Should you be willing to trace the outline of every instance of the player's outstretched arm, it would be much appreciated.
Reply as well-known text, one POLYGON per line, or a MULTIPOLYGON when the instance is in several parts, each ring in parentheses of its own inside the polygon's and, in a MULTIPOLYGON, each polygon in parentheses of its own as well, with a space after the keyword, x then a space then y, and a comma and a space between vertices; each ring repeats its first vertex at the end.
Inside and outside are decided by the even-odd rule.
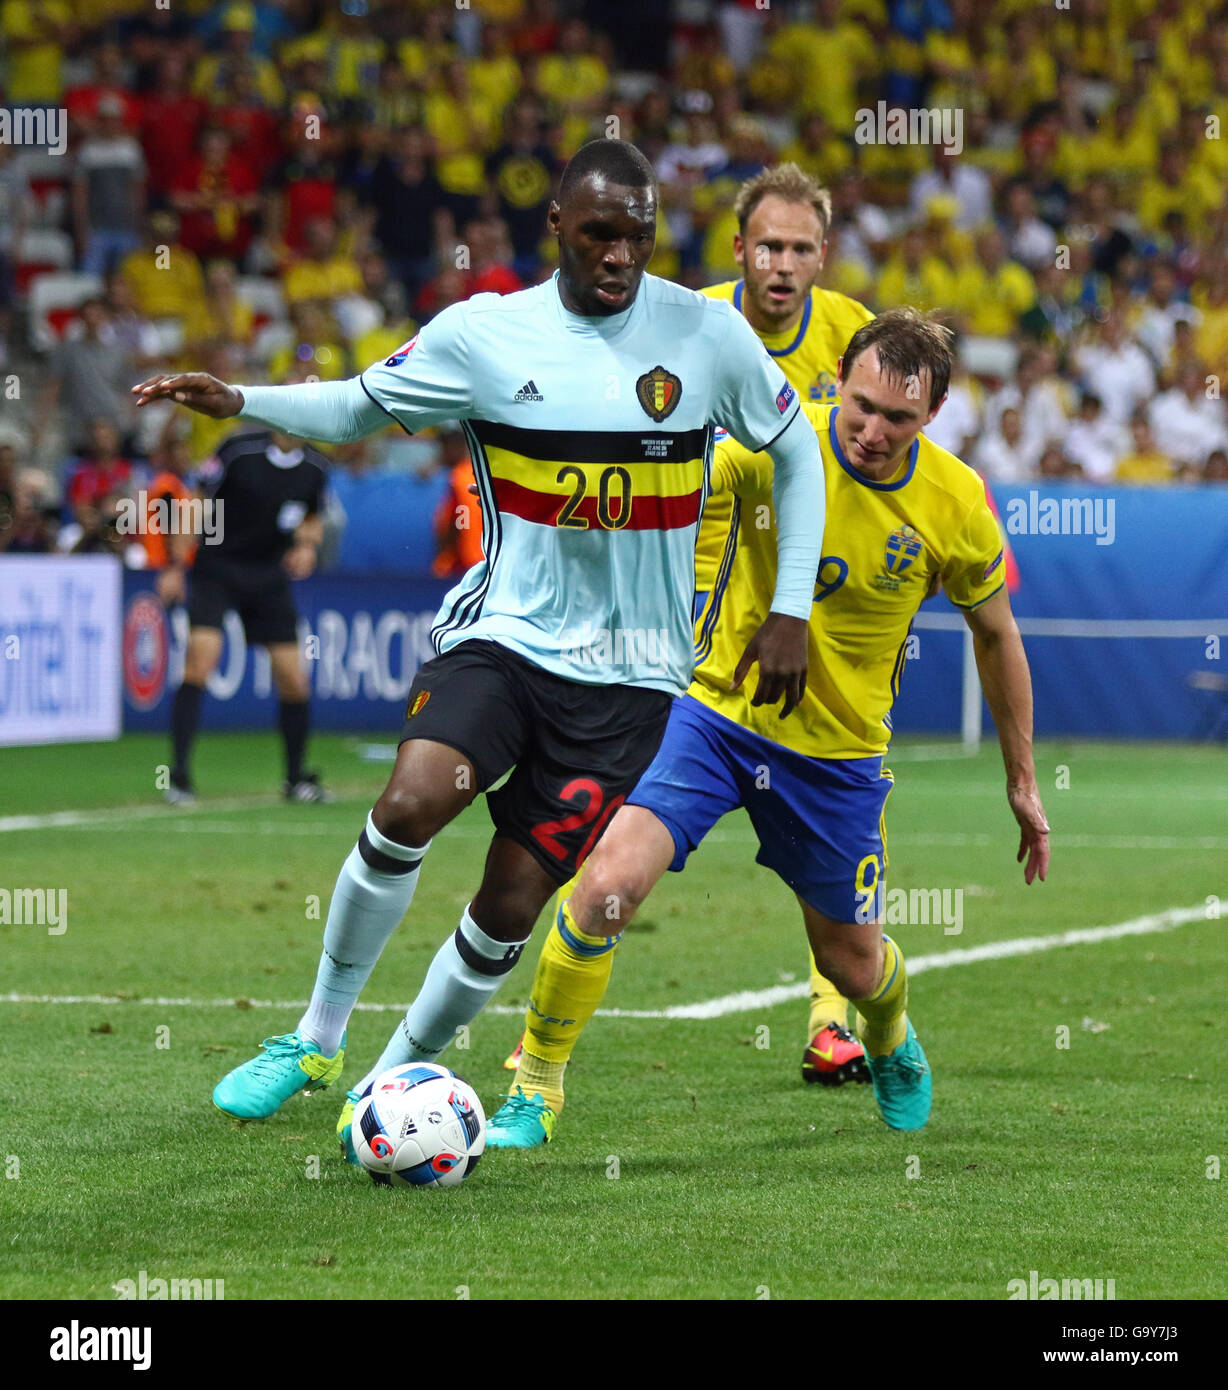
POLYGON ((1050 857, 1049 827, 1037 789, 1032 750, 1033 712, 1030 674, 1020 634, 1012 613, 1005 586, 978 608, 964 612, 973 634, 975 657, 983 691, 996 727, 1006 769, 1008 801, 1022 832, 1016 860, 1025 863, 1025 883, 1030 884, 1038 877, 1045 881, 1050 857))
POLYGON ((390 421, 387 412, 368 396, 359 378, 327 383, 307 383, 270 387, 241 387, 230 385, 204 372, 154 376, 132 388, 138 408, 166 398, 215 419, 242 416, 296 437, 335 443, 353 442, 386 427, 390 421))
POLYGON ((780 715, 783 719, 801 702, 806 685, 808 629, 821 554, 825 513, 825 494, 823 465, 815 432, 808 418, 800 411, 766 450, 773 462, 773 499, 777 525, 778 571, 771 611, 744 651, 735 672, 733 688, 738 688, 755 662, 759 664, 759 682, 751 702, 756 705, 774 704, 784 696, 780 715))

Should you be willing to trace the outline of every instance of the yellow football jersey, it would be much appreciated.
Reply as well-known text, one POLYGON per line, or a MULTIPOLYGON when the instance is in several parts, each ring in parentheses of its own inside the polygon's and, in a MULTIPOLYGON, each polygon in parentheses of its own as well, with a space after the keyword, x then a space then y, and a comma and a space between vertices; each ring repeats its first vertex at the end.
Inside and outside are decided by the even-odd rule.
MULTIPOLYGON (((803 402, 831 403, 837 400, 836 365, 857 328, 875 316, 861 304, 835 291, 813 287, 801 320, 795 328, 784 334, 758 335, 803 402)), ((696 590, 704 593, 713 587, 726 541, 732 510, 732 498, 714 495, 705 507, 696 547, 696 590)), ((743 280, 737 280, 706 287, 701 293, 713 298, 729 300, 742 313, 743 280)))
POLYGON ((882 484, 865 478, 843 457, 834 432, 835 407, 802 403, 819 437, 826 478, 826 536, 810 623, 807 688, 800 706, 782 721, 778 706, 751 705, 759 674, 754 667, 738 692, 729 690, 740 655, 770 609, 776 581, 776 532, 772 504, 772 462, 766 453, 753 454, 720 431, 712 471, 712 490, 733 493, 733 519, 717 582, 696 624, 695 675, 688 694, 756 734, 810 757, 853 758, 884 754, 891 734, 890 713, 906 659, 910 626, 919 606, 938 579, 953 604, 974 609, 1004 586, 1002 539, 979 475, 949 452, 920 435, 897 475, 882 484))

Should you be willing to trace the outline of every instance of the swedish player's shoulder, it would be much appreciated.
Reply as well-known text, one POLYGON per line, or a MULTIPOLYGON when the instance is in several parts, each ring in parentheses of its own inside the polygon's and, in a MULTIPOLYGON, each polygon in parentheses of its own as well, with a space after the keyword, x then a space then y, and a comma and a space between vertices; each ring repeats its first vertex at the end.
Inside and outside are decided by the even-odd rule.
POLYGON ((847 322, 853 330, 865 323, 870 322, 876 315, 860 302, 837 291, 814 286, 810 292, 814 311, 828 321, 847 322))
POLYGON ((917 474, 950 494, 969 507, 984 501, 985 485, 981 476, 969 465, 954 454, 936 443, 922 433, 918 438, 917 474))
POLYGON ((805 414, 815 430, 816 434, 822 435, 828 428, 832 412, 835 407, 834 403, 824 403, 802 400, 801 409, 805 414))
POLYGON ((732 280, 704 287, 699 292, 703 297, 732 303, 739 281, 732 280))

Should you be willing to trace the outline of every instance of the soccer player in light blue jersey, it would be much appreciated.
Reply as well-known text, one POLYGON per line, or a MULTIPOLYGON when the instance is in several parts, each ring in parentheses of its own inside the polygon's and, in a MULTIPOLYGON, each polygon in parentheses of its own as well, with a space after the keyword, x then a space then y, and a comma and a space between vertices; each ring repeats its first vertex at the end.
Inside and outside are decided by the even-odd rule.
POLYGON ((214 417, 241 415, 298 436, 339 442, 363 437, 395 420, 409 431, 458 419, 468 439, 482 505, 484 556, 447 595, 432 630, 437 657, 422 666, 411 690, 396 765, 336 883, 311 1003, 293 1032, 266 1040, 263 1053, 228 1074, 213 1091, 216 1106, 239 1118, 265 1118, 300 1089, 325 1086, 340 1077, 348 1016, 391 934, 409 908, 428 844, 478 795, 512 772, 487 801, 495 827, 480 887, 431 964, 420 992, 372 1070, 350 1091, 337 1128, 347 1155, 352 1104, 378 1073, 399 1063, 435 1058, 491 997, 515 964, 542 908, 582 862, 657 750, 672 701, 691 680, 695 534, 708 486, 715 420, 750 450, 766 450, 774 461, 779 575, 771 611, 746 648, 742 669, 760 666, 754 702, 793 710, 805 690, 807 626, 822 543, 825 497, 817 439, 781 370, 734 307, 643 273, 654 249, 657 197, 652 165, 627 142, 599 140, 582 147, 564 172, 547 223, 559 242, 560 270, 543 285, 506 296, 481 295, 445 310, 399 351, 350 382, 266 388, 232 387, 201 373, 156 377, 134 388, 139 404, 166 397, 214 417))

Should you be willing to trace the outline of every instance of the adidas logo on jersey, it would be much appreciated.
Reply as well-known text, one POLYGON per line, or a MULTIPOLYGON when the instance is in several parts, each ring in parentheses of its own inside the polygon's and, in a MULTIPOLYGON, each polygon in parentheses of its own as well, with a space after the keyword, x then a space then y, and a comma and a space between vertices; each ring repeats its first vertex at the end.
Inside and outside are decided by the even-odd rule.
POLYGON ((544 401, 544 397, 538 390, 534 381, 530 379, 513 397, 514 402, 539 402, 544 401))

